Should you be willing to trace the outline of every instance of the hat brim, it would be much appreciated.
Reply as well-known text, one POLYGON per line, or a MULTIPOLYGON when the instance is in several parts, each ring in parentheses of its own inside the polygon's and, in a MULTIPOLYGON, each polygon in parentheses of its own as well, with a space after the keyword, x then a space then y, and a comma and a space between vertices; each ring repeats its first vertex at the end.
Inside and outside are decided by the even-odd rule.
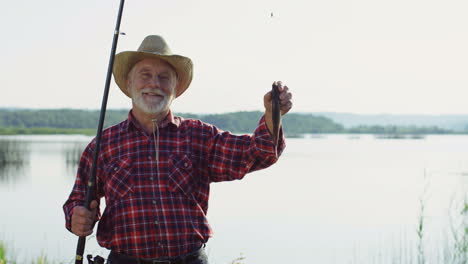
POLYGON ((138 62, 144 59, 153 58, 162 59, 171 65, 175 70, 177 74, 178 82, 176 89, 176 97, 180 96, 189 86, 192 80, 193 74, 193 64, 190 58, 178 55, 164 55, 156 53, 133 51, 125 51, 115 55, 113 68, 114 80, 124 94, 131 98, 127 85, 127 76, 132 67, 138 62))

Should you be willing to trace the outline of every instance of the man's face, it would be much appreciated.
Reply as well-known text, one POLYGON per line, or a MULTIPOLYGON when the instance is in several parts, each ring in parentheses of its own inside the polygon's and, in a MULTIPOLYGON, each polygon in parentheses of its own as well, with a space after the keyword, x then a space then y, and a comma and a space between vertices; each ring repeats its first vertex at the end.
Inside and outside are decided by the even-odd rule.
POLYGON ((156 114, 164 112, 168 110, 175 96, 177 81, 176 73, 172 67, 166 62, 160 59, 144 59, 135 64, 128 75, 127 82, 127 86, 132 99, 133 105, 148 114, 156 114))

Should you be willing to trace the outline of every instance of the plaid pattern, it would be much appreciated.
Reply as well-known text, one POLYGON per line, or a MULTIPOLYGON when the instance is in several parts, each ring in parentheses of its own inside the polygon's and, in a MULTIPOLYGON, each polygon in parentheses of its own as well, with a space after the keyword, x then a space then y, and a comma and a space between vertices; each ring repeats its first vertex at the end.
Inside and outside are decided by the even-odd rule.
MULTIPOLYGON (((208 208, 209 186, 211 182, 229 181, 243 178, 246 173, 271 166, 277 160, 273 143, 263 116, 253 135, 236 136, 200 121, 175 117, 170 113, 159 127, 159 161, 155 161, 155 143, 153 137, 142 130, 130 112, 128 119, 103 131, 97 173, 97 192, 99 197, 105 197, 106 207, 98 223, 97 238, 99 245, 127 255, 143 258, 153 258, 178 256, 196 249, 213 234, 206 218, 208 208)), ((67 230, 71 228, 71 214, 74 206, 83 204, 91 166, 95 140, 86 147, 81 158, 75 184, 69 198, 63 206, 67 230)), ((284 140, 281 136, 278 153, 285 149, 284 140)))

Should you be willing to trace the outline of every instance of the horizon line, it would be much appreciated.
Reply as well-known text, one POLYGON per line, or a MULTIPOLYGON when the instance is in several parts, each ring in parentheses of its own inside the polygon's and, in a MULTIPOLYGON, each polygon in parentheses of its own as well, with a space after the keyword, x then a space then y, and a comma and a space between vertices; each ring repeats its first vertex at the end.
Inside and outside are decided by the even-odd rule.
MULTIPOLYGON (((328 111, 319 110, 315 111, 290 111, 289 114, 341 114, 350 115, 373 116, 468 116, 468 113, 401 113, 379 112, 367 113, 369 112, 335 111, 328 111)), ((92 108, 58 107, 48 108, 30 107, 0 107, 0 110, 29 110, 33 111, 46 110, 74 110, 97 111, 101 110, 98 108, 92 108)), ((263 110, 260 110, 239 110, 219 112, 216 111, 212 112, 181 111, 172 111, 175 113, 198 114, 200 115, 219 114, 224 114, 240 112, 263 112, 263 110)), ((107 108, 106 111, 111 110, 119 111, 123 110, 130 111, 130 108, 121 107, 123 108, 107 108)))

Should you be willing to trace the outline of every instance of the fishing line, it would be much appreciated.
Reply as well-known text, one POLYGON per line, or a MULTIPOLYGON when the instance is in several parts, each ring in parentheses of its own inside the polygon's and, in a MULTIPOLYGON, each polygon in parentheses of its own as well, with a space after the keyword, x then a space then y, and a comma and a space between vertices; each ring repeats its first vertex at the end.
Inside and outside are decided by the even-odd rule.
POLYGON ((152 125, 153 129, 152 130, 153 138, 155 146, 155 158, 157 173, 157 177, 160 177, 159 171, 159 167, 158 163, 159 159, 159 136, 160 136, 158 123, 157 120, 158 119, 152 119, 152 125), (157 132, 156 134, 155 136, 155 131, 157 132))

